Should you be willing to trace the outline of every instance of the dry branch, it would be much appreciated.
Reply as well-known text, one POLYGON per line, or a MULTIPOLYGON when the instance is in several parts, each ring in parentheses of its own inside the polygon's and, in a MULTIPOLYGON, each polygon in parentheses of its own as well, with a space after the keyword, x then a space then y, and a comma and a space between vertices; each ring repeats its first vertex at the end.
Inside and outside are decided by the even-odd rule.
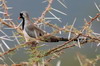
MULTIPOLYGON (((56 30, 50 33, 48 33, 44 35, 33 39, 32 41, 23 43, 23 44, 18 45, 7 51, 1 54, 0 53, 0 57, 1 57, 10 53, 13 51, 17 50, 17 49, 25 47, 23 46, 28 46, 30 45, 34 47, 35 46, 39 43, 35 42, 38 40, 39 42, 43 41, 44 42, 54 42, 63 41, 67 41, 62 44, 50 49, 51 50, 49 50, 43 55, 42 56, 38 55, 37 57, 42 58, 46 56, 48 56, 54 53, 58 53, 56 54, 60 55, 59 51, 60 53, 62 50, 76 46, 76 44, 72 44, 70 45, 68 44, 74 41, 78 41, 77 40, 80 36, 85 37, 86 37, 86 40, 84 42, 80 42, 81 45, 91 42, 100 43, 100 37, 96 37, 92 35, 87 35, 87 33, 83 33, 82 31, 77 29, 73 27, 71 31, 70 30, 71 27, 70 26, 66 26, 62 28, 52 24, 46 21, 45 22, 45 18, 44 20, 46 14, 51 10, 51 6, 53 2, 53 0, 48 0, 48 4, 46 8, 38 19, 37 18, 34 24, 42 23, 56 29, 56 30), (69 38, 71 39, 60 37, 54 35, 60 32, 61 31, 63 31, 67 33, 67 32, 71 32, 72 33, 74 37, 69 38)), ((0 18, 0 23, 2 23, 2 24, 7 26, 8 27, 15 29, 19 34, 23 36, 23 33, 20 27, 15 27, 18 26, 13 23, 15 22, 9 21, 10 22, 3 21, 3 18, 0 18)), ((84 32, 86 29, 88 33, 88 29, 92 22, 98 18, 100 17, 100 13, 99 13, 94 17, 89 20, 91 21, 86 22, 82 29, 83 30, 84 28, 84 32)), ((7 17, 5 18, 10 19, 10 16, 8 12, 8 7, 5 2, 5 0, 1 0, 2 2, 2 6, 4 10, 4 13, 7 13, 3 15, 5 16, 3 17, 7 17)), ((52 60, 55 56, 47 60, 48 62, 52 60)))
POLYGON ((10 53, 11 52, 23 47, 23 46, 28 45, 34 45, 34 46, 38 44, 34 41, 31 42, 26 42, 23 44, 18 45, 11 49, 1 54, 0 53, 0 57, 1 57, 10 53))
POLYGON ((46 17, 45 16, 50 9, 51 7, 52 2, 53 4, 53 0, 48 0, 49 4, 48 5, 41 15, 42 16, 38 18, 40 19, 36 19, 38 20, 34 23, 36 24, 40 22, 41 24, 42 20, 46 17))

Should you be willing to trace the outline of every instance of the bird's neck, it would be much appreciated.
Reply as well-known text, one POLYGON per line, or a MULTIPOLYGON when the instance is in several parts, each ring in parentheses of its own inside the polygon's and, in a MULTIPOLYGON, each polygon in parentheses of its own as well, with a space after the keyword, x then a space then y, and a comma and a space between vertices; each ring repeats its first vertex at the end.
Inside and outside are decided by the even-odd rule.
POLYGON ((22 30, 24 30, 25 23, 25 19, 23 17, 22 19, 22 30))
POLYGON ((30 24, 31 24, 31 22, 29 18, 22 18, 22 30, 26 29, 25 28, 25 26, 26 26, 30 24))

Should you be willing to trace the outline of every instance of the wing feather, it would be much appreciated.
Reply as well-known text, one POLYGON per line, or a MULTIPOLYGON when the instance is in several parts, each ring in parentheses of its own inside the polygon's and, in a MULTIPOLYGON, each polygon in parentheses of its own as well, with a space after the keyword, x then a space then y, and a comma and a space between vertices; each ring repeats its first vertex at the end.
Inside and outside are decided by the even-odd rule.
POLYGON ((30 37, 36 38, 36 37, 44 35, 46 32, 41 29, 38 27, 32 24, 31 24, 27 26, 26 26, 25 30, 30 37))

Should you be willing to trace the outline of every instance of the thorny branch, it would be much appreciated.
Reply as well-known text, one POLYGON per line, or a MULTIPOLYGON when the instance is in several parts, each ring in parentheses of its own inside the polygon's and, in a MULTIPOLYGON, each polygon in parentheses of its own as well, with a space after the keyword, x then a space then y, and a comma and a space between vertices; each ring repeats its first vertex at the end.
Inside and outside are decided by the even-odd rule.
POLYGON ((88 22, 88 24, 90 24, 99 17, 100 17, 100 13, 97 14, 97 15, 88 22))
MULTIPOLYGON (((55 34, 58 33, 60 31, 64 30, 65 31, 69 32, 70 30, 66 28, 61 28, 52 24, 51 24, 47 22, 43 22, 43 23, 57 29, 59 30, 56 30, 56 31, 46 35, 42 36, 42 37, 46 37, 52 35, 54 35, 55 32, 55 34)), ((1 20, 3 19, 0 19, 0 21, 0 22, 5 25, 11 28, 14 28, 14 29, 18 30, 17 29, 21 29, 19 28, 16 29, 17 28, 15 27, 14 26, 7 23, 1 20)), ((44 16, 45 18, 45 15, 50 7, 50 6, 52 2, 52 0, 49 2, 49 4, 45 11, 42 13, 41 18, 41 20, 44 16)), ((82 36, 87 37, 91 39, 94 39, 100 41, 100 39, 94 37, 94 38, 90 36, 85 35, 79 32, 77 35, 81 34, 82 36)), ((98 18, 100 14, 98 14, 93 18, 88 22, 92 22, 98 18)), ((52 51, 59 48, 60 47, 65 46, 63 45, 60 46, 51 50, 50 51, 49 53, 51 53, 51 51, 52 51)), ((70 31, 74 34, 76 34, 76 32, 72 31, 70 31)), ((39 40, 41 37, 40 37, 35 40, 39 40)), ((70 42, 74 39, 72 39, 67 42, 70 42)), ((8 52, 11 51, 13 49, 9 50, 8 52)), ((3 54, 7 54, 7 51, 6 53, 3 54)), ((67 44, 66 41, 65 44, 67 44)), ((14 48, 13 50, 15 50, 14 48)), ((40 21, 40 18, 39 19, 40 21)), ((75 37, 75 39, 76 39, 76 38, 75 37)))
MULTIPOLYGON (((55 39, 59 41, 61 40, 61 38, 57 36, 53 36, 58 33, 60 32, 58 31, 63 31, 67 33, 68 32, 70 32, 70 28, 70 26, 66 26, 62 28, 61 28, 46 21, 43 21, 45 17, 45 16, 51 8, 51 4, 53 3, 53 0, 48 0, 48 4, 46 8, 38 19, 36 19, 35 24, 42 23, 56 29, 58 29, 50 33, 48 33, 40 37, 36 38, 34 38, 34 40, 30 42, 26 42, 22 44, 18 45, 11 49, 10 49, 7 51, 1 54, 0 53, 0 57, 1 57, 10 53, 11 52, 17 50, 15 49, 23 48, 24 45, 28 46, 26 45, 38 44, 34 41, 36 40, 37 42, 37 40, 42 41, 46 41, 44 39, 47 37, 52 36, 54 38, 53 41, 55 39)), ((40 57, 43 57, 48 56, 54 53, 62 51, 62 50, 76 46, 76 44, 72 44, 70 45, 68 44, 74 41, 74 40, 77 41, 77 40, 80 36, 85 37, 89 40, 85 40, 84 42, 80 42, 81 45, 85 44, 89 42, 93 42, 100 43, 100 37, 96 37, 92 35, 91 37, 91 35, 83 34, 83 32, 82 31, 77 29, 73 27, 72 31, 71 32, 73 35, 74 37, 70 38, 72 39, 67 39, 66 37, 66 42, 64 42, 64 43, 53 48, 52 48, 46 52, 43 56, 40 57)), ((18 26, 13 23, 15 22, 10 21, 10 23, 7 22, 2 19, 4 18, 0 18, 0 23, 2 23, 2 24, 7 26, 8 27, 15 29, 19 34, 20 32, 20 35, 23 35, 22 31, 20 27, 16 27, 18 26)), ((99 12, 96 16, 91 19, 89 20, 91 21, 86 22, 86 23, 82 29, 87 30, 86 26, 87 27, 89 27, 93 21, 100 17, 100 13, 99 12)), ((3 9, 4 7, 4 13, 5 11, 4 17, 7 16, 9 17, 6 19, 10 19, 10 15, 8 13, 8 7, 5 2, 5 0, 1 0, 3 4, 2 5, 3 9)), ((49 61, 53 59, 49 59, 48 61, 49 61)))
POLYGON ((53 2, 53 0, 48 0, 49 3, 45 10, 43 12, 41 16, 41 18, 40 16, 38 20, 37 18, 37 22, 36 20, 35 24, 39 22, 43 22, 42 21, 45 17, 46 13, 50 10, 51 6, 51 5, 53 2))
POLYGON ((18 45, 11 49, 1 54, 0 53, 0 57, 5 56, 3 55, 9 54, 9 53, 14 51, 18 49, 23 47, 23 46, 32 44, 36 45, 37 44, 34 40, 33 42, 25 42, 24 44, 18 45))

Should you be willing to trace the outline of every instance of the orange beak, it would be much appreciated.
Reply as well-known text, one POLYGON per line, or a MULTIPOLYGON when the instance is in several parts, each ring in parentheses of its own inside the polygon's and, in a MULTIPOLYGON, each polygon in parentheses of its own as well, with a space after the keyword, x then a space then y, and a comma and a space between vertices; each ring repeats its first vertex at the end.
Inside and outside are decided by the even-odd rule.
POLYGON ((18 17, 18 21, 19 20, 22 18, 18 17))

